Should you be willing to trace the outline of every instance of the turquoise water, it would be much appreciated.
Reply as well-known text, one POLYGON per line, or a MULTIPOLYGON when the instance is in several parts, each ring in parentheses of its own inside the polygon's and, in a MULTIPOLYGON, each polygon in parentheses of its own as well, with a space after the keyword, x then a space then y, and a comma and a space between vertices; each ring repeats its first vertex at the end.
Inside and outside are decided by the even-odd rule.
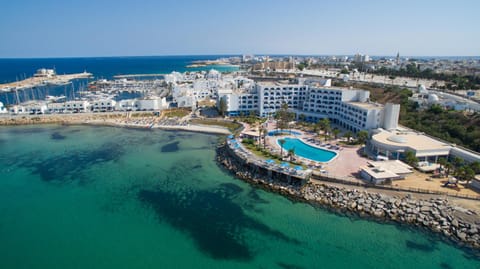
POLYGON ((295 149, 295 155, 308 159, 320 162, 328 162, 332 160, 337 154, 335 152, 311 146, 302 142, 300 139, 284 137, 285 143, 281 146, 286 150, 295 149))
POLYGON ((472 258, 462 250, 441 242, 428 234, 388 224, 383 224, 336 215, 301 203, 294 203, 280 196, 262 191, 233 178, 218 167, 214 161, 217 137, 212 135, 154 130, 137 130, 102 127, 29 126, 25 127, 0 127, 0 268, 369 268, 480 268, 480 261, 472 258))

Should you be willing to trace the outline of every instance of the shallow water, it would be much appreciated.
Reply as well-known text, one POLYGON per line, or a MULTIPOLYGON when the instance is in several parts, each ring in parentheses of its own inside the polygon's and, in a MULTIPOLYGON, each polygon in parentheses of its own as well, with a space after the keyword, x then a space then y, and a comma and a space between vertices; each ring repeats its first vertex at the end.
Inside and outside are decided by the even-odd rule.
POLYGON ((480 268, 480 261, 469 257, 468 253, 442 242, 427 234, 393 225, 343 217, 300 203, 294 203, 280 196, 262 191, 233 178, 214 163, 217 136, 183 132, 149 131, 104 127, 27 126, 23 127, 0 127, 0 253, 0 268, 251 268, 480 268))

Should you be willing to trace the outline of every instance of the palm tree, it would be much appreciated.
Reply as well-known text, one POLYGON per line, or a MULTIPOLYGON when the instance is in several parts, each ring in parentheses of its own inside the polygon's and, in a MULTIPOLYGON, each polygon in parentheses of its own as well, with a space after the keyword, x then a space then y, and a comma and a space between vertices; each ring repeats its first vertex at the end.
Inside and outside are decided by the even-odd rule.
POLYGON ((324 130, 324 134, 325 140, 326 142, 330 137, 330 132, 331 128, 330 125, 327 125, 324 130))
POLYGON ((464 170, 464 178, 467 182, 467 184, 473 179, 475 178, 475 171, 470 167, 466 167, 464 170))
POLYGON ((286 140, 284 139, 279 139, 278 141, 280 145, 281 152, 280 156, 281 154, 281 158, 283 158, 283 145, 285 144, 286 140))
POLYGON ((418 159, 413 151, 407 151, 405 154, 405 159, 406 163, 410 165, 411 166, 416 167, 419 160, 418 159))
POLYGON ((259 124, 258 129, 258 134, 259 132, 258 141, 258 145, 260 148, 261 144, 262 134, 263 129, 259 124))
POLYGON ((459 167, 463 166, 464 162, 464 160, 458 157, 454 157, 452 161, 452 162, 455 167, 455 168, 459 168, 459 167))
POLYGON ((288 150, 288 155, 290 158, 290 160, 291 162, 295 154, 295 150, 296 149, 292 148, 288 150))
POLYGON ((453 169, 453 165, 449 162, 448 161, 445 165, 446 170, 446 174, 447 178, 449 176, 452 169, 453 169))
POLYGON ((266 136, 268 132, 268 131, 264 126, 263 128, 262 126, 261 131, 263 135, 263 144, 265 150, 266 147, 266 136))
POLYGON ((338 128, 334 128, 332 131, 333 134, 335 139, 338 139, 338 134, 339 136, 340 130, 338 128))
POLYGON ((325 131, 326 129, 330 129, 330 122, 328 118, 324 118, 318 122, 321 130, 325 131))
POLYGON ((352 139, 353 133, 350 131, 348 131, 344 133, 343 138, 344 136, 347 140, 347 142, 350 142, 351 137, 352 139))
POLYGON ((365 144, 368 138, 368 134, 369 135, 367 131, 363 130, 362 130, 357 133, 357 141, 361 144, 365 144))
POLYGON ((446 158, 440 157, 442 158, 439 158, 437 162, 438 162, 439 166, 440 164, 439 170, 442 171, 445 166, 446 166, 447 162, 446 158))

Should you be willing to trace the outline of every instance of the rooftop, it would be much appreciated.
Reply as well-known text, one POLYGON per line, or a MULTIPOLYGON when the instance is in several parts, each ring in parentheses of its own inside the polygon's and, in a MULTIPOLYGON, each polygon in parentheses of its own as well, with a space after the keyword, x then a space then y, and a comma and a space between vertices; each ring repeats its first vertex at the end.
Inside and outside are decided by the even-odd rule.
POLYGON ((370 102, 369 103, 357 102, 346 102, 346 103, 351 105, 354 106, 365 109, 375 109, 382 108, 383 106, 379 104, 370 102))
POLYGON ((412 169, 414 169, 410 166, 398 160, 393 160, 389 161, 369 161, 367 162, 370 166, 375 167, 380 167, 387 171, 397 174, 408 174, 413 172, 412 169))
POLYGON ((410 131, 401 132, 397 131, 388 131, 382 130, 378 133, 373 135, 372 138, 373 141, 386 145, 394 146, 403 147, 407 146, 417 151, 432 150, 443 150, 450 151, 451 145, 432 138, 421 133, 410 131))

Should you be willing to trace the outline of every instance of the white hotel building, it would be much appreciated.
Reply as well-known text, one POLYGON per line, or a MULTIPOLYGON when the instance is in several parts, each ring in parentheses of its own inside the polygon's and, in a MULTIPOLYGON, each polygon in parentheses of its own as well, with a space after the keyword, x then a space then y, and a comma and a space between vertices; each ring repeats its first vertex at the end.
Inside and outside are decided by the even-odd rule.
POLYGON ((379 128, 390 130, 397 128, 400 105, 388 104, 384 106, 375 103, 369 102, 369 92, 363 90, 321 87, 303 84, 282 84, 269 82, 267 83, 259 82, 250 92, 219 91, 219 97, 224 99, 227 104, 227 114, 231 116, 235 116, 241 113, 247 114, 253 110, 261 116, 265 117, 272 116, 280 109, 283 103, 288 104, 289 109, 296 113, 297 118, 303 114, 307 121, 311 121, 315 122, 324 118, 328 118, 333 123, 354 132, 379 128))

